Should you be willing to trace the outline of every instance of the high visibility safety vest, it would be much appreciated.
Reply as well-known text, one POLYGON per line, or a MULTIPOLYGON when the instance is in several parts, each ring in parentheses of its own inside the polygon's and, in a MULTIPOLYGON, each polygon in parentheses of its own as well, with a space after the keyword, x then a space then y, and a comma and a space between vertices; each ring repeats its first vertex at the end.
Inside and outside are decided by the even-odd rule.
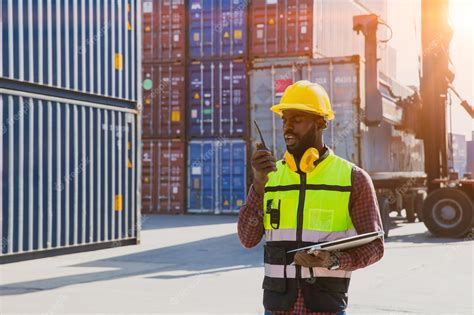
POLYGON ((265 189, 263 209, 265 234, 264 259, 265 278, 263 282, 264 296, 264 305, 267 310, 289 310, 296 300, 297 288, 301 288, 306 306, 314 311, 327 312, 339 312, 347 307, 347 295, 351 272, 343 270, 330 270, 326 268, 308 268, 292 265, 294 254, 286 251, 316 243, 357 235, 349 213, 349 202, 352 189, 352 172, 353 164, 335 155, 329 148, 328 154, 316 167, 313 171, 307 174, 290 170, 283 160, 277 161, 277 171, 270 173, 265 189))

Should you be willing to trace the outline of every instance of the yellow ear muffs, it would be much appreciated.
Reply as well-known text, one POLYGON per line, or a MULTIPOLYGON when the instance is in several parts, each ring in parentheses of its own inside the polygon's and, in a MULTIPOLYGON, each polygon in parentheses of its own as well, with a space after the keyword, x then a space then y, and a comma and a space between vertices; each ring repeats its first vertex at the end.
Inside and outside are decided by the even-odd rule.
MULTIPOLYGON (((308 149, 307 149, 303 155, 300 162, 299 167, 300 170, 305 173, 308 173, 314 170, 316 166, 315 167, 315 163, 319 158, 319 152, 316 148, 312 147, 308 149)), ((285 162, 291 170, 295 172, 298 170, 295 159, 294 158, 292 154, 287 151, 286 151, 284 155, 284 160, 285 162)))
POLYGON ((315 166, 315 161, 317 161, 319 157, 319 152, 316 148, 312 147, 308 149, 307 149, 303 155, 300 162, 300 170, 305 173, 309 173, 315 169, 316 165, 315 166))
POLYGON ((284 155, 284 160, 286 164, 287 164, 290 169, 291 170, 295 172, 297 171, 297 167, 296 162, 292 154, 287 151, 286 151, 284 155))

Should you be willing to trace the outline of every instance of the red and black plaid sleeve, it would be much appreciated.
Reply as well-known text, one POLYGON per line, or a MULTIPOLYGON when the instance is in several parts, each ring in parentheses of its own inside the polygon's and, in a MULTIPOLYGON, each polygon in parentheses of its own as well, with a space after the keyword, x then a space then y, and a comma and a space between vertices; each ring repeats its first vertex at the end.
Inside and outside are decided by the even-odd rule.
POLYGON ((262 207, 263 201, 263 197, 256 192, 251 185, 248 195, 246 203, 242 206, 240 210, 238 224, 237 226, 239 239, 244 247, 249 248, 256 246, 260 241, 264 233, 263 218, 263 211, 262 207))
MULTIPOLYGON (((379 210, 376 194, 371 178, 365 171, 354 165, 352 176, 352 184, 353 190, 350 199, 350 213, 353 224, 358 234, 361 234, 376 231, 383 230, 379 210)), ((383 239, 378 239, 368 244, 341 252, 340 257, 340 269, 351 271, 365 267, 376 262, 382 258, 384 251, 383 239)))

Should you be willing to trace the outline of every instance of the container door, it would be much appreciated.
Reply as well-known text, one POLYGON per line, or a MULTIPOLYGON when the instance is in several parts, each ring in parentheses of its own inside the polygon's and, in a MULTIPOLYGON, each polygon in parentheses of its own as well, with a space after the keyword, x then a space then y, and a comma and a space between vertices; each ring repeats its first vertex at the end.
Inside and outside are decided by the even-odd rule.
POLYGON ((154 31, 159 29, 158 20, 154 16, 158 16, 158 12, 154 14, 154 3, 157 4, 159 3, 152 0, 144 0, 142 5, 142 9, 143 39, 142 38, 143 44, 143 60, 145 61, 154 60, 154 53, 153 55, 154 48, 154 38, 158 34, 154 31))
POLYGON ((244 63, 239 61, 206 61, 208 62, 195 63, 189 66, 188 104, 189 116, 188 130, 190 135, 195 138, 200 137, 230 136, 234 137, 246 135, 247 116, 246 101, 246 67, 244 63))
POLYGON ((144 137, 157 137, 180 138, 184 136, 184 118, 185 96, 184 66, 167 64, 144 64, 143 69, 143 95, 144 99, 143 106, 143 133, 144 137))
POLYGON ((331 147, 336 154, 354 163, 359 164, 359 140, 357 136, 360 120, 358 112, 359 86, 358 77, 357 64, 353 63, 331 63, 330 61, 326 63, 314 63, 304 71, 305 78, 313 82, 319 83, 325 88, 329 95, 332 107, 335 114, 335 119, 330 122, 328 130, 324 134, 324 142, 331 147))
MULTIPOLYGON (((273 152, 277 160, 282 158, 286 148, 283 135, 282 119, 277 115, 270 111, 270 107, 275 104, 278 104, 286 88, 293 83, 301 79, 301 69, 298 65, 278 66, 276 65, 260 69, 254 69, 251 74, 250 84, 251 92, 251 121, 256 120, 259 125, 263 137, 266 144, 273 152)), ((251 128, 251 139, 252 143, 251 147, 252 153, 255 148, 255 143, 260 142, 260 138, 254 125, 252 123, 251 128)))
POLYGON ((207 56, 213 56, 215 53, 215 11, 216 7, 212 0, 189 0, 189 35, 190 55, 192 59, 198 59, 207 56))
POLYGON ((188 212, 195 213, 214 212, 215 206, 216 169, 215 152, 215 147, 213 141, 194 141, 189 144, 188 155, 188 164, 190 168, 188 171, 188 212))
POLYGON ((254 57, 264 57, 268 55, 274 55, 278 50, 278 36, 279 10, 278 0, 259 0, 252 2, 252 7, 251 11, 252 17, 252 25, 250 29, 252 30, 252 44, 250 48, 254 57))
POLYGON ((219 86, 220 86, 218 102, 216 108, 219 113, 219 129, 214 131, 216 135, 228 137, 237 136, 242 136, 246 135, 247 127, 247 95, 246 91, 247 87, 247 78, 245 64, 242 62, 234 62, 232 61, 228 63, 219 63, 219 86))

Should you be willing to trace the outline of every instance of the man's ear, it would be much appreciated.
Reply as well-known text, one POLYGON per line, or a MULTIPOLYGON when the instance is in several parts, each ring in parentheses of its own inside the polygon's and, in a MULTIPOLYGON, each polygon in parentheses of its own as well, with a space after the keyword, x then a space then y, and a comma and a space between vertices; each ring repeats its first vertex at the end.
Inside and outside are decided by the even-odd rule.
POLYGON ((316 122, 317 128, 321 130, 327 129, 328 125, 328 121, 325 119, 321 119, 317 121, 316 122))

